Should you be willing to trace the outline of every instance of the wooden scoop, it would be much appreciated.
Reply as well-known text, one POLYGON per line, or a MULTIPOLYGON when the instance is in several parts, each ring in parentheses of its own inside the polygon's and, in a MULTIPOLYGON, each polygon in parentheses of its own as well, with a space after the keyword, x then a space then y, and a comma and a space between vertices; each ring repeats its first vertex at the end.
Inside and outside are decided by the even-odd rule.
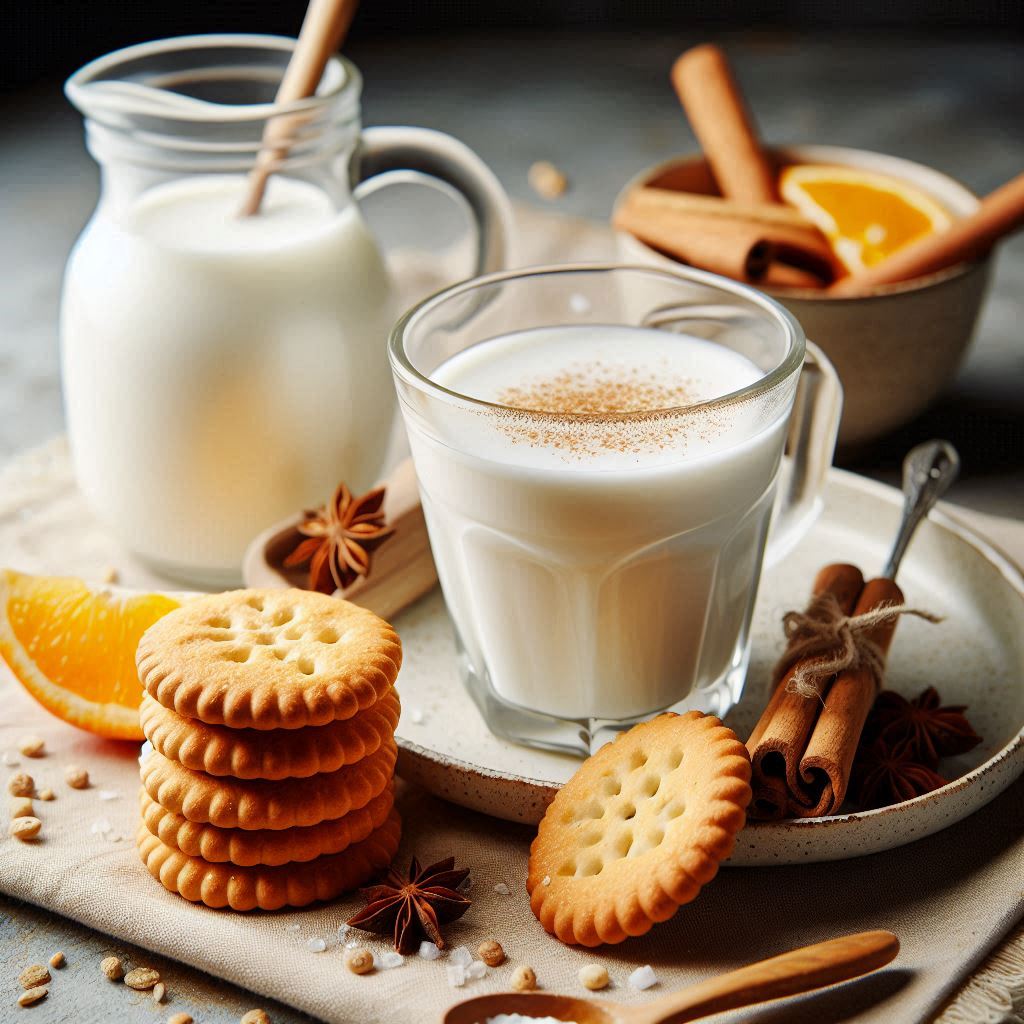
POLYGON ((645 1005, 623 1006, 609 1001, 537 992, 492 994, 469 999, 448 1009, 442 1024, 481 1024, 500 1013, 515 1013, 532 1017, 549 1017, 578 1024, 677 1024, 720 1012, 801 993, 865 975, 891 962, 899 951, 898 937, 885 930, 859 933, 805 947, 744 967, 689 987, 645 1005))

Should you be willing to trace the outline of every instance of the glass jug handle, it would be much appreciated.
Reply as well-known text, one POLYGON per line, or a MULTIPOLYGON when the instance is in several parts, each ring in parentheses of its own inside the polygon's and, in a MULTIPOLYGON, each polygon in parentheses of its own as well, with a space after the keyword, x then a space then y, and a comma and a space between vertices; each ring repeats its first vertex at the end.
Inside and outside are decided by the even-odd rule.
POLYGON ((378 177, 394 171, 411 171, 437 179, 457 192, 467 203, 477 227, 475 275, 501 270, 510 265, 513 230, 513 217, 508 197, 495 175, 471 149, 453 137, 435 130, 402 126, 383 126, 365 129, 362 134, 354 196, 359 199, 388 184, 387 178, 378 177))
POLYGON ((842 408, 842 388, 836 371, 820 348, 808 341, 787 434, 786 455, 781 465, 774 516, 765 555, 766 565, 774 565, 791 552, 817 519, 823 504, 823 494, 837 439, 842 408))

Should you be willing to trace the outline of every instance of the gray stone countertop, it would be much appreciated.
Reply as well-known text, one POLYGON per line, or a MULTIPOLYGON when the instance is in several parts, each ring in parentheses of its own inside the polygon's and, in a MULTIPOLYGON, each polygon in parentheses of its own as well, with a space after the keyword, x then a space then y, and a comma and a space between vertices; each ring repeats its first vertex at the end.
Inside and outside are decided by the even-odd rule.
MULTIPOLYGON (((568 174, 572 188, 552 209, 604 220, 618 187, 638 169, 695 145, 666 79, 671 61, 695 36, 623 32, 595 34, 497 33, 490 37, 437 37, 362 44, 349 52, 365 74, 364 123, 408 123, 438 128, 461 137, 492 166, 515 199, 536 200, 527 184, 527 170, 536 159, 550 160, 568 174)), ((726 39, 766 139, 775 142, 828 142, 893 153, 937 167, 982 193, 1024 169, 1024 119, 1019 90, 1024 46, 1016 39, 892 35, 845 37, 773 33, 734 35, 726 39)), ((96 201, 97 174, 83 146, 80 122, 54 83, 0 99, 0 461, 62 430, 57 348, 58 294, 64 258, 96 201)), ((901 454, 911 444, 933 434, 950 437, 964 453, 964 474, 952 500, 983 511, 1021 516, 1024 498, 1024 236, 1003 245, 978 338, 950 393, 916 423, 871 449, 849 468, 894 482, 901 454)), ((0 898, 0 961, 9 966, 0 997, 0 1019, 11 1019, 19 967, 63 947, 70 963, 61 987, 74 990, 26 1012, 38 1024, 97 1024, 112 1020, 155 1021, 170 1015, 143 1000, 115 1011, 96 966, 111 951, 129 952, 139 964, 155 960, 140 951, 117 950, 109 939, 53 915, 0 898)), ((228 1024, 252 1006, 268 1004, 180 965, 163 965, 177 1004, 204 1024, 228 1024)), ((268 1006, 275 1024, 294 1024, 305 1019, 294 1011, 268 1006)))

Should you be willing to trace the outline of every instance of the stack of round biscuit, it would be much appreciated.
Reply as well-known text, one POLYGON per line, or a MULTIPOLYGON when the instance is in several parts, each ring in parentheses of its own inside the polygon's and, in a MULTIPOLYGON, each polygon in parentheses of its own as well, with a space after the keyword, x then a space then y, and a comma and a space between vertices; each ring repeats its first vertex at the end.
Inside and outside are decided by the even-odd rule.
POLYGON ((142 759, 141 823, 136 840, 146 868, 169 890, 212 907, 277 909, 331 898, 365 883, 391 863, 399 843, 400 821, 393 807, 394 733, 401 707, 394 686, 401 662, 401 645, 392 627, 369 611, 320 593, 300 590, 242 590, 198 598, 166 616, 143 634, 136 660, 144 691, 140 722, 153 749, 142 759))

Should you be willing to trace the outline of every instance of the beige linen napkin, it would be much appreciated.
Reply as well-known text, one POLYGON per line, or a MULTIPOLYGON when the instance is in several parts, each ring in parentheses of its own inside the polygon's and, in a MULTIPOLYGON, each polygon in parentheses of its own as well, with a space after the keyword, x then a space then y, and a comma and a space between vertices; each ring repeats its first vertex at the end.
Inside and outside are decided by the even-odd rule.
MULTIPOLYGON (((1023 914, 1021 879, 1024 875, 1024 782, 1020 782, 970 819, 927 839, 891 852, 839 863, 758 869, 725 869, 697 900, 647 937, 595 953, 568 948, 544 934, 529 910, 523 885, 531 831, 458 809, 408 787, 399 797, 407 831, 397 863, 406 864, 413 851, 423 862, 451 855, 473 872, 473 909, 449 930, 450 942, 474 948, 485 938, 497 938, 508 951, 510 964, 459 990, 449 987, 444 963, 411 958, 393 970, 355 978, 343 966, 337 928, 363 904, 357 896, 305 911, 240 915, 193 906, 163 890, 145 871, 134 848, 138 782, 136 745, 106 743, 51 718, 0 669, 0 751, 13 751, 21 734, 36 733, 47 739, 48 756, 0 770, 0 778, 23 769, 57 792, 57 800, 36 805, 44 823, 41 841, 30 845, 0 837, 0 890, 303 1009, 327 1021, 402 1024, 438 1019, 444 1008, 462 997, 503 988, 514 965, 531 964, 545 989, 579 992, 577 969, 599 959, 613 974, 612 998, 635 1002, 782 950, 857 930, 889 927, 904 944, 897 963, 879 975, 840 989, 744 1016, 758 1022, 910 1022, 928 1020, 1023 914), (661 983, 643 996, 626 988, 629 971, 649 962, 661 983), (78 792, 63 783, 63 767, 72 761, 88 768, 92 787, 78 792), (311 937, 331 943, 323 954, 307 948, 311 937)), ((71 480, 65 445, 58 441, 0 470, 0 564, 32 571, 76 570, 95 579, 108 564, 120 567, 125 582, 143 584, 147 576, 94 524, 71 480), (53 536, 60 536, 60 565, 53 564, 53 536)), ((1024 990, 1024 942, 1019 935, 1000 950, 1000 962, 977 978, 944 1015, 945 1024, 999 1020, 991 1008, 1009 1003, 1014 985, 1024 990)), ((1024 556, 1024 524, 985 517, 981 528, 1012 554, 1024 556)), ((389 947, 372 937, 366 941, 379 954, 389 947)))

